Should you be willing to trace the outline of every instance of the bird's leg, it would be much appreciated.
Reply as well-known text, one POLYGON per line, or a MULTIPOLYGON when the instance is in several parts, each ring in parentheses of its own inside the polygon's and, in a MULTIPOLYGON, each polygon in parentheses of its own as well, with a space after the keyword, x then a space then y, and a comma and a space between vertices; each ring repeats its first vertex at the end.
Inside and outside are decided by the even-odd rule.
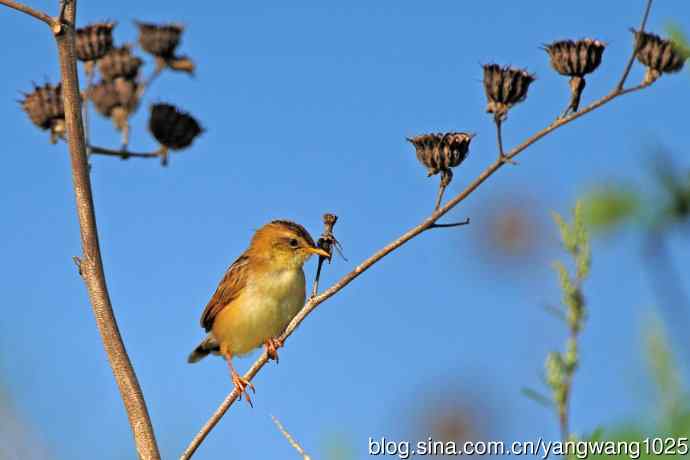
POLYGON ((247 388, 248 386, 255 394, 255 388, 253 384, 248 380, 239 375, 235 369, 232 363, 232 356, 228 352, 225 356, 227 362, 230 370, 232 383, 237 389, 239 393, 239 397, 241 398, 243 394, 246 400, 251 407, 253 407, 252 401, 248 393, 247 388))
POLYGON ((277 349, 282 347, 283 343, 280 339, 276 338, 268 338, 264 344, 267 353, 270 359, 275 360, 277 364, 279 360, 277 349))

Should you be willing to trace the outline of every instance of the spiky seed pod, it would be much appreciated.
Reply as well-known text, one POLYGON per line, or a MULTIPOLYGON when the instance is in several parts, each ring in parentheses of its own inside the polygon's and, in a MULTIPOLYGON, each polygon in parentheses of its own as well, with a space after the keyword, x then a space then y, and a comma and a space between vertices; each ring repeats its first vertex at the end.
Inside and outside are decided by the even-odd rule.
POLYGON ((139 42, 143 49, 152 55, 166 59, 173 57, 175 50, 179 43, 181 35, 185 28, 178 24, 156 24, 140 22, 136 22, 139 29, 139 42))
POLYGON ((64 107, 61 84, 54 86, 48 83, 40 87, 34 84, 34 91, 25 95, 24 99, 20 102, 23 109, 35 125, 42 129, 51 131, 51 142, 56 143, 58 135, 59 136, 65 133, 64 107))
POLYGON ((647 67, 647 72, 645 76, 645 83, 651 83, 657 79, 662 73, 672 73, 680 71, 684 64, 686 58, 674 43, 670 40, 663 39, 657 35, 650 33, 637 31, 633 29, 635 44, 636 56, 639 62, 647 67))
POLYGON ((152 104, 149 125, 149 129, 158 142, 162 145, 171 149, 176 150, 183 149, 189 146, 193 141, 203 130, 197 121, 189 114, 172 105, 164 103, 152 104))
POLYGON ((96 85, 91 86, 88 91, 88 95, 93 102, 98 112, 112 120, 117 129, 122 130, 125 126, 129 115, 135 111, 138 106, 139 98, 138 90, 139 86, 133 81, 122 78, 118 78, 112 81, 104 81, 96 85))
POLYGON ((488 64, 483 66, 484 75, 483 82, 488 102, 486 112, 493 113, 496 119, 503 119, 511 107, 516 104, 523 101, 527 96, 528 89, 531 83, 535 80, 535 76, 522 69, 515 69, 508 66, 502 67, 496 64, 488 64))
POLYGON ((549 54, 552 68, 562 75, 573 77, 577 75, 581 77, 594 71, 600 65, 605 47, 605 43, 595 39, 586 38, 578 41, 569 40, 557 41, 544 47, 545 51, 549 54))
POLYGON ((112 30, 116 24, 112 22, 101 22, 87 25, 86 27, 76 29, 75 34, 75 45, 77 58, 81 61, 87 62, 99 59, 105 55, 112 47, 113 43, 112 34, 112 30))
POLYGON ((111 81, 121 77, 130 80, 135 80, 138 74, 139 69, 143 62, 141 59, 133 55, 129 46, 125 46, 117 48, 113 48, 102 58, 98 62, 99 69, 103 80, 111 81))
POLYGON ((576 112, 578 110, 582 92, 586 85, 584 75, 591 73, 600 65, 606 44, 598 40, 586 38, 578 41, 567 40, 557 41, 549 45, 544 46, 545 51, 549 54, 551 66, 555 70, 561 75, 570 76, 571 99, 568 107, 566 113, 570 111, 576 112))
POLYGON ((439 133, 425 134, 406 139, 415 146, 417 159, 427 168, 428 176, 434 175, 444 171, 444 177, 448 175, 448 183, 452 175, 450 168, 458 166, 468 155, 470 143, 474 135, 462 132, 450 132, 445 134, 439 133))

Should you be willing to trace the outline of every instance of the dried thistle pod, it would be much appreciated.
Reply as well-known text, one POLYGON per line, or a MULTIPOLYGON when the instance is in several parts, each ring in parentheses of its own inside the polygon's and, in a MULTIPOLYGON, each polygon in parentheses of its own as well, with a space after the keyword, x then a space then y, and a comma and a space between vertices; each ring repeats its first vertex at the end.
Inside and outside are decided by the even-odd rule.
POLYGON ((173 58, 177 47, 184 29, 182 25, 173 23, 169 24, 158 24, 139 22, 135 22, 139 29, 139 43, 143 49, 152 55, 166 59, 173 58))
POLYGON ((139 69, 143 63, 141 59, 133 55, 129 46, 126 45, 118 48, 113 48, 101 58, 98 62, 99 69, 103 80, 110 81, 120 78, 124 78, 130 80, 135 80, 138 74, 139 69))
POLYGON ((582 92, 586 85, 584 75, 591 73, 600 65, 606 44, 601 41, 587 38, 578 41, 568 40, 557 41, 551 44, 543 46, 545 50, 549 55, 552 68, 562 75, 571 77, 570 81, 571 99, 564 115, 571 111, 575 112, 578 110, 582 92))
POLYGON ((427 168, 428 176, 434 175, 444 171, 450 171, 450 168, 458 166, 468 155, 470 143, 474 135, 462 132, 450 132, 445 134, 441 133, 424 134, 411 138, 406 139, 415 146, 417 159, 427 168))
POLYGON ((663 73, 674 73, 680 71, 683 67, 686 58, 683 54, 679 47, 670 40, 663 39, 655 34, 642 31, 642 32, 631 29, 634 34, 636 59, 648 68, 644 79, 644 83, 649 84, 653 82, 663 73))
POLYGON ((20 103, 32 122, 38 127, 44 130, 50 130, 52 143, 57 142, 58 137, 63 135, 65 131, 65 119, 64 108, 61 84, 54 86, 47 83, 40 87, 34 84, 34 91, 24 94, 24 98, 20 103))
POLYGON ((557 41, 543 47, 549 55, 551 60, 551 65, 559 74, 572 77, 577 76, 581 77, 594 71, 600 65, 603 53, 606 45, 602 41, 594 39, 587 38, 578 41, 568 40, 557 41))
POLYGON ((535 80, 535 76, 522 69, 516 69, 509 66, 502 67, 497 64, 487 64, 483 66, 484 73, 483 82, 487 99, 487 112, 493 113, 496 120, 501 120, 505 118, 509 109, 514 105, 521 102, 526 99, 529 86, 535 80))
POLYGON ((151 132, 156 139, 162 146, 175 150, 183 149, 191 145, 193 141, 203 130, 197 121, 189 114, 170 104, 162 103, 152 104, 149 124, 149 128, 151 132))
POLYGON ((75 46, 77 59, 86 62, 93 61, 101 58, 111 49, 113 44, 112 31, 116 24, 113 22, 97 22, 75 30, 75 46))
POLYGON ((449 132, 447 133, 437 133, 425 134, 406 139, 415 147, 417 159, 427 168, 428 176, 430 176, 441 173, 441 178, 439 190, 435 208, 438 209, 445 189, 452 180, 453 175, 451 168, 458 166, 468 156, 470 143, 475 134, 460 132, 449 132))
POLYGON ((139 100, 139 85, 133 81, 122 78, 118 78, 111 81, 103 81, 98 84, 91 86, 88 90, 89 97, 93 102, 98 112, 107 117, 111 118, 117 129, 121 130, 125 129, 129 115, 137 109, 139 100))

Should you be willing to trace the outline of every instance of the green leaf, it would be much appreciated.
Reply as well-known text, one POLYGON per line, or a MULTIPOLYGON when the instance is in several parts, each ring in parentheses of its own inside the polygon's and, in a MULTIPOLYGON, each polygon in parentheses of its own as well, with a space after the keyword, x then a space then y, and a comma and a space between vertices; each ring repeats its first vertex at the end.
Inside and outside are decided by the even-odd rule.
POLYGON ((666 26, 666 30, 671 40, 675 44, 676 48, 683 58, 686 59, 690 58, 690 42, 679 25, 676 23, 670 23, 666 26))
POLYGON ((589 228, 597 232, 605 232, 613 230, 617 227, 636 216, 640 208, 639 198, 636 192, 619 186, 596 189, 588 193, 585 197, 582 203, 582 214, 583 220, 589 228))
POLYGON ((521 388, 521 392, 524 396, 541 405, 547 407, 553 407, 553 401, 549 398, 541 393, 537 391, 527 387, 521 388))
POLYGON ((559 214, 555 212, 552 212, 552 216, 555 222, 559 229, 561 237, 561 241, 567 251, 573 254, 575 253, 577 246, 576 236, 575 233, 559 214))

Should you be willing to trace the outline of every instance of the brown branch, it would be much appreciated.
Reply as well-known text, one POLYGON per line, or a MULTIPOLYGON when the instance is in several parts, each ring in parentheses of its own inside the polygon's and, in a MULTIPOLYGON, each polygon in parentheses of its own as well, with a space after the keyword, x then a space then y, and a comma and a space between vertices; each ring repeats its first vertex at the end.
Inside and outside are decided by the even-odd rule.
POLYGON ((107 288, 100 251, 86 151, 86 145, 81 115, 81 100, 76 66, 74 25, 76 14, 76 0, 65 1, 64 12, 65 21, 55 35, 59 56, 66 125, 66 137, 68 142, 83 254, 80 259, 79 268, 87 289, 99 332, 125 406, 133 434, 139 459, 158 460, 160 456, 143 395, 117 326, 107 288))
MULTIPOLYGON (((621 91, 623 88, 630 72, 635 59, 635 56, 638 50, 637 47, 637 40, 635 40, 632 53, 627 63, 621 78, 616 87, 616 91, 621 91)), ((646 6, 640 26, 639 32, 643 32, 646 26, 647 21, 652 7, 653 0, 647 0, 646 6)))
POLYGON ((163 148, 153 152, 133 152, 126 150, 120 150, 112 149, 96 146, 89 146, 90 154, 98 154, 108 156, 114 156, 119 157, 124 160, 131 158, 160 158, 162 154, 163 148))
MULTIPOLYGON (((288 326, 279 339, 284 342, 316 307, 345 287, 356 278, 387 255, 417 236, 430 229, 445 225, 435 222, 447 213, 472 193, 485 181, 503 166, 509 160, 515 157, 527 148, 550 133, 592 111, 604 105, 617 97, 646 88, 650 83, 644 83, 637 86, 623 90, 615 90, 581 110, 564 118, 559 118, 550 125, 533 135, 506 154, 505 159, 498 158, 461 192, 417 225, 369 257, 334 284, 320 294, 310 298, 288 326)), ((238 397, 237 389, 233 389, 195 436, 181 456, 179 460, 188 460, 238 397)), ((243 377, 251 381, 268 361, 268 356, 265 351, 253 364, 243 377)))
POLYGON ((471 219, 467 218, 463 221, 443 224, 437 224, 435 223, 430 226, 429 229, 440 228, 448 228, 467 225, 470 224, 470 220, 471 219))
POLYGON ((515 165, 516 163, 508 158, 505 154, 504 151, 502 136, 502 121, 501 117, 497 116, 494 119, 496 128, 496 132, 497 142, 499 153, 499 159, 503 162, 509 163, 515 165))
POLYGON ((0 4, 2 4, 31 16, 47 24, 55 33, 59 33, 60 27, 60 23, 58 20, 43 12, 32 8, 26 5, 16 1, 12 0, 0 0, 0 4))

